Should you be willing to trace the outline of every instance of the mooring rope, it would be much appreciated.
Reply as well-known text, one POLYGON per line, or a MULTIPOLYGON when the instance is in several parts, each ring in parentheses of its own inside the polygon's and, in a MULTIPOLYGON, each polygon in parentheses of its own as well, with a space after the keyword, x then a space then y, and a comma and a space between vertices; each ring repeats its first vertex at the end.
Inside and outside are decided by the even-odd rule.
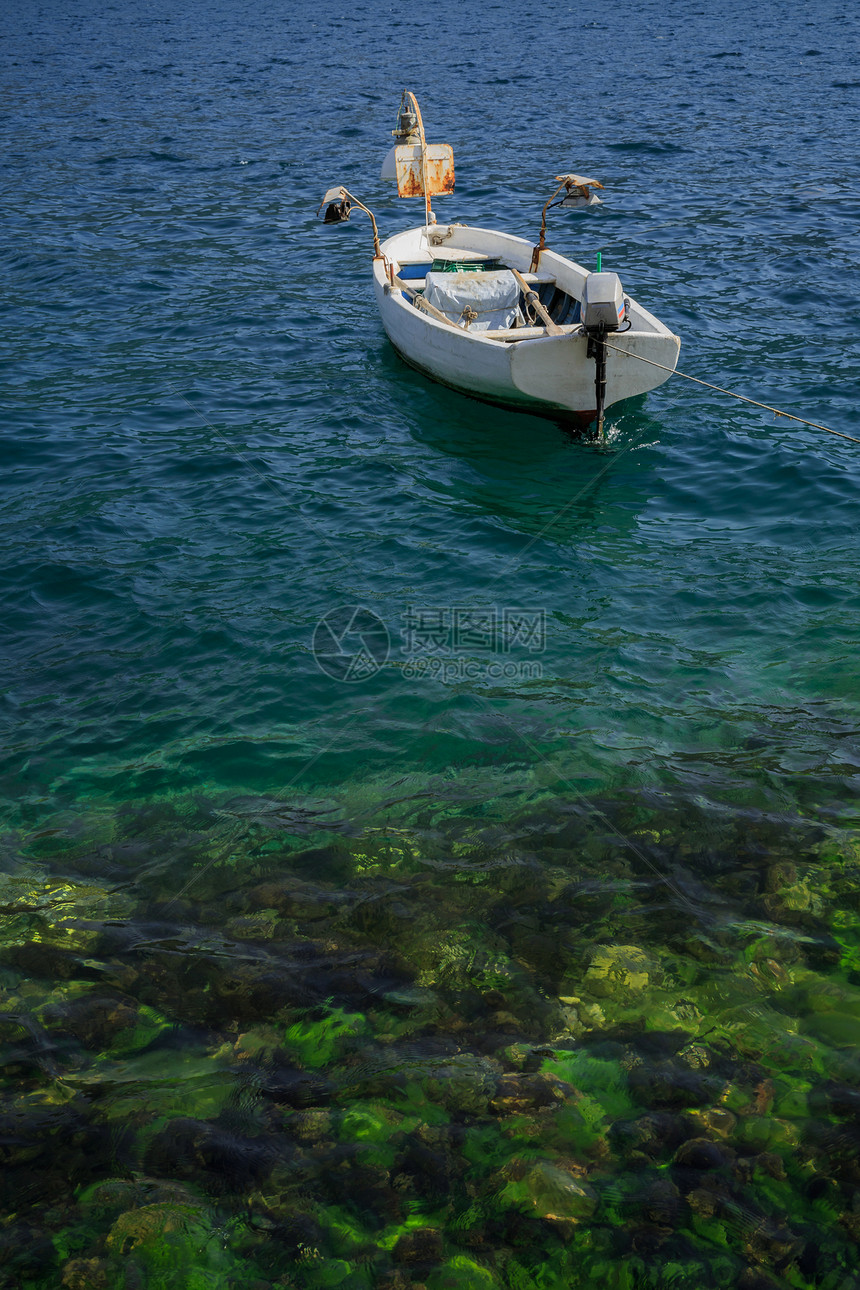
POLYGON ((628 357, 632 357, 707 388, 771 412, 777 416, 786 418, 859 444, 859 439, 820 424, 799 417, 758 401, 669 367, 631 351, 615 346, 604 339, 603 343, 608 348, 628 357))

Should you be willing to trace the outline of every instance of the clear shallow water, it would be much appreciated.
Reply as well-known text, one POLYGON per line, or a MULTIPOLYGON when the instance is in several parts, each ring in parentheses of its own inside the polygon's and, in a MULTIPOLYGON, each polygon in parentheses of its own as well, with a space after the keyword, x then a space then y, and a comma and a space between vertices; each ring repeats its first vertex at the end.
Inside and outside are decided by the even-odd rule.
MULTIPOLYGON (((422 380, 392 354, 372 308, 367 227, 323 228, 312 215, 327 186, 344 181, 375 209, 384 234, 418 217, 377 180, 406 69, 431 135, 454 145, 458 187, 439 215, 529 233, 558 169, 577 168, 606 182, 605 206, 553 222, 550 243, 588 265, 596 257, 682 338, 681 369, 858 437, 857 18, 836 3, 809 13, 724 6, 719 17, 652 7, 483 7, 477 20, 449 4, 425 17, 374 6, 358 10, 57 6, 11 18, 3 42, 4 466, 0 487, 4 684, 2 796, 9 878, 8 1012, 78 1071, 119 1060, 111 1034, 44 1015, 46 992, 86 983, 166 1020, 135 1047, 135 1061, 200 1051, 232 1084, 241 1065, 230 1026, 299 1026, 298 1011, 326 1003, 366 1019, 389 986, 437 991, 429 1020, 420 1004, 409 1038, 512 1071, 511 1043, 591 1045, 626 1072, 654 1057, 635 1045, 659 1003, 635 989, 602 1019, 565 1020, 559 998, 591 998, 582 981, 598 945, 636 945, 664 965, 649 976, 696 986, 700 1020, 660 1016, 678 1051, 711 1027, 707 989, 757 955, 762 923, 783 929, 760 953, 793 974, 782 1012, 801 1033, 814 1012, 806 972, 823 972, 838 1017, 854 1008, 850 863, 856 825, 858 457, 854 446, 675 379, 644 400, 613 409, 607 445, 573 439, 555 424, 487 408, 422 380), (345 956, 337 982, 316 959, 299 992, 237 999, 212 983, 219 1007, 188 1003, 179 981, 213 936, 217 962, 264 954, 247 928, 260 882, 291 874, 347 901, 321 918, 320 955, 345 956), (368 606, 391 636, 388 662, 350 685, 319 670, 311 649, 316 624, 332 609, 368 606), (408 940, 397 917, 355 925, 347 893, 363 883, 382 904, 390 882, 404 882, 411 916, 430 939, 497 928, 460 974, 408 940), (453 648, 454 611, 493 608, 542 622, 541 648, 492 652, 480 634, 453 648), (443 612, 447 674, 403 650, 409 621, 443 612), (558 912, 567 880, 627 892, 580 926, 558 912), (474 904, 458 905, 445 864, 471 865, 475 846, 490 866, 474 904), (184 965, 175 982, 147 973, 153 917, 184 965), (510 921, 539 920, 560 961, 549 965, 513 937, 510 921), (722 937, 723 965, 676 940, 694 901, 702 937, 722 937), (478 981, 488 953, 518 964, 529 990, 478 981), (72 908, 104 939, 69 945, 50 928, 72 908), (545 875, 508 891, 495 863, 511 853, 545 875), (817 906, 772 871, 786 860, 810 869, 817 906), (393 860, 366 862, 381 829, 406 831, 393 860), (346 985, 356 936, 374 964, 346 985)), ((74 1257, 102 1259, 106 1278, 124 1276, 107 1236, 141 1196, 89 1220, 77 1200, 84 1184, 135 1171, 223 1203, 195 1213, 191 1242, 244 1205, 257 1175, 221 1185, 150 1154, 165 1108, 152 1106, 136 1137, 55 1192, 44 1158, 32 1167, 32 1228, 49 1242, 26 1275, 53 1277, 74 1257), (89 1233, 61 1249, 65 1229, 89 1233)), ((420 1212, 445 1243, 422 1248, 413 1279, 481 1276, 450 1261, 468 1258, 501 1284, 513 1285, 511 1218, 534 1200, 495 1157, 485 1183, 451 1184, 453 1212, 420 1212), (474 1187, 495 1216, 477 1245, 461 1236, 474 1187)), ((379 1255, 360 1259, 319 1210, 302 1236, 279 1211, 277 1255, 253 1274, 315 1285, 339 1274, 300 1250, 363 1267, 364 1284, 413 1276, 388 1228, 421 1211, 407 1186, 399 1215, 360 1212, 357 1181, 316 1204, 346 1206, 379 1255)), ((780 1284, 820 1284, 846 1266, 835 1246, 820 1268, 795 1253, 757 1255, 732 1236, 724 1256, 780 1284)), ((582 1278, 631 1254, 617 1236, 629 1219, 605 1199, 578 1229, 582 1278)), ((313 934, 286 896, 269 905, 294 924, 264 938, 271 971, 292 978, 313 934)), ((567 1277, 550 1218, 521 1235, 523 1276, 567 1277)), ((639 1278, 694 1260, 688 1201, 639 1278)), ((96 1136, 105 1130, 90 1089, 122 1083, 114 1065, 70 1093, 69 1105, 96 1136)), ((469 1134, 497 1124, 487 1100, 429 1100, 469 1134)), ((579 1143, 590 1187, 615 1187, 614 1152, 579 1143)), ((282 1033, 260 1061, 267 1071, 316 1068, 282 1033)), ((839 1043, 818 1053, 818 1082, 853 1079, 839 1043)), ((35 1062, 31 1103, 54 1107, 58 1074, 35 1062)), ((322 1174, 351 1137, 328 1126, 317 1143, 322 1174)), ((226 1134, 223 1107, 191 1101, 181 1112, 226 1134)), ((329 1052, 338 1081, 354 1050, 349 1026, 329 1052)), ((534 1149, 571 1164, 561 1130, 534 1149)), ((233 1123, 239 1159, 263 1130, 233 1123)), ((747 974, 771 1007, 774 979, 747 974)), ((807 1250, 822 1215, 802 1211, 807 1250)), ((366 1034, 400 1033, 388 1014, 366 1034)), ((168 1275, 138 1256, 153 1285, 168 1275)), ((236 1270, 206 1266, 217 1285, 236 1270)), ((733 1129, 742 1161, 755 1154, 733 1129)))

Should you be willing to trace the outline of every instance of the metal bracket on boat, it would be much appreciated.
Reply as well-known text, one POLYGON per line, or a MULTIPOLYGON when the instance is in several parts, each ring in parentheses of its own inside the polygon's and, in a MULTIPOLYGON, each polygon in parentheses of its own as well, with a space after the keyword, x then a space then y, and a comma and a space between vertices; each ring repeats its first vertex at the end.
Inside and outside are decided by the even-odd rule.
POLYGON ((353 206, 365 212, 369 217, 372 225, 374 244, 374 259, 385 259, 381 251, 377 225, 373 213, 343 186, 335 186, 326 192, 317 211, 317 217, 325 206, 326 210, 324 223, 339 223, 347 221, 353 206))
POLYGON ((434 226, 428 230, 427 239, 429 245, 433 247, 439 247, 443 246, 445 242, 450 240, 454 237, 456 229, 464 227, 461 223, 455 221, 449 224, 443 233, 441 228, 434 226))
POLYGON ((530 271, 537 271, 541 253, 546 247, 546 221, 547 213, 559 193, 566 189, 566 196, 559 205, 590 205, 598 201, 590 191, 590 187, 602 188, 604 187, 599 181, 573 173, 555 176, 558 185, 543 207, 539 241, 533 250, 530 271))

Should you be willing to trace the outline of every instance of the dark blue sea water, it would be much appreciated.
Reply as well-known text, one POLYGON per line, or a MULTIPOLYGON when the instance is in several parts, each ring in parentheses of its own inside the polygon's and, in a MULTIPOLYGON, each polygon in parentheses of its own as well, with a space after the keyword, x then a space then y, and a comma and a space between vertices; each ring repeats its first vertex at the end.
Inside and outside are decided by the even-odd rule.
POLYGON ((4 338, 3 611, 7 680, 4 785, 16 821, 84 803, 189 791, 341 788, 482 759, 489 775, 535 759, 518 734, 562 742, 558 769, 586 784, 772 788, 792 801, 813 769, 853 766, 845 741, 854 720, 858 453, 848 444, 675 380, 643 402, 614 413, 608 448, 573 442, 555 426, 456 398, 405 370, 388 347, 371 302, 368 228, 323 229, 311 218, 326 186, 345 181, 375 208, 384 233, 418 220, 418 203, 399 203, 377 178, 404 76, 423 102, 429 134, 454 144, 458 190, 439 213, 529 234, 559 168, 597 172, 608 188, 603 209, 555 218, 553 244, 589 264, 598 249, 629 290, 683 337, 680 369, 857 436, 858 216, 856 25, 837 5, 807 12, 724 7, 720 17, 653 7, 484 8, 477 19, 453 6, 421 18, 380 7, 275 10, 50 6, 10 21, 4 43, 4 338), (408 683, 393 666, 350 689, 323 676, 309 653, 314 625, 328 610, 355 603, 375 610, 400 646, 409 607, 520 606, 547 615, 542 681, 528 685, 408 683), (753 736, 764 777, 742 751, 753 736), (484 703, 517 724, 506 730, 484 703))
MULTIPOLYGON (((679 956, 662 973, 697 1001, 699 1031, 681 1018, 657 1026, 683 1044, 704 1043, 726 982, 748 973, 752 993, 731 1008, 770 1008, 795 1033, 814 1035, 817 1062, 803 1092, 860 1084, 848 1063, 860 1014, 856 890, 860 446, 674 377, 661 390, 610 409, 606 442, 572 437, 561 425, 484 406, 432 384, 400 363, 384 336, 371 295, 369 225, 326 228, 314 218, 323 191, 345 182, 376 213, 383 235, 420 222, 378 177, 404 84, 418 95, 430 140, 451 143, 456 192, 436 201, 438 215, 535 237, 554 176, 566 169, 598 176, 605 203, 594 210, 551 213, 550 245, 591 267, 599 251, 628 291, 682 337, 680 370, 860 439, 860 77, 856 10, 843 4, 142 5, 61 2, 7 11, 2 31, 2 424, 0 620, 6 1016, 13 1018, 6 1115, 60 1123, 82 1137, 75 1158, 53 1175, 46 1126, 10 1131, 6 1164, 24 1180, 7 1285, 858 1285, 846 1251, 859 1230, 848 1164, 821 1186, 841 1191, 823 1210, 808 1177, 773 1164, 762 1193, 700 1217, 683 1142, 726 1141, 724 1130, 684 1120, 679 1157, 643 1154, 680 1196, 619 1208, 611 1124, 739 1102, 638 1092, 578 1156, 574 1144, 521 1127, 475 1182, 479 1148, 441 1150, 438 1117, 402 1107, 397 1151, 364 1159, 339 1191, 318 1181, 355 1164, 347 1119, 354 1086, 283 1094, 288 1072, 345 1062, 360 1023, 344 1022, 326 1060, 309 1057, 295 1026, 329 1025, 332 1007, 370 1026, 376 1044, 435 1044, 433 1060, 495 1063, 473 1079, 557 1078, 591 1098, 586 1075, 539 1072, 541 1045, 585 1046, 627 1077, 658 1057, 635 1046, 664 1002, 588 1004, 597 945, 679 956), (259 1040, 257 1088, 296 1108, 294 1128, 205 1104, 154 1100, 138 1118, 112 1089, 127 1077, 159 1089, 175 1063, 212 1062, 232 1081, 237 1034, 293 1027, 291 1041, 259 1040), (68 1021, 81 994, 145 1027, 131 1049, 114 1044, 112 1025, 68 1021), (233 993, 205 978, 229 962, 302 987, 233 993), (604 894, 593 925, 558 918, 560 893, 581 882, 604 894), (153 1204, 177 1260, 162 1267, 129 1217, 153 1204), (493 927, 493 945, 444 957, 412 944, 416 927, 447 946, 493 927), (543 1192, 587 1178, 598 1205, 557 1213, 543 1192), (371 631, 342 637, 346 662, 325 658, 323 619, 338 639, 360 607, 371 631), (804 1196, 802 1216, 786 1238, 751 1236, 804 1196), (396 887, 408 913, 341 922, 353 904, 380 909, 396 887), (189 1148, 178 1165, 157 1135, 194 1134, 221 1145, 189 1148), (118 1200, 86 1208, 84 1189, 116 1181, 118 1200), (526 865, 534 886, 495 884, 505 865, 526 865), (221 1264, 205 1242, 233 1222, 221 1264), (475 902, 442 908, 474 880, 475 902), (261 941, 241 920, 270 918, 261 941), (259 1226, 235 1236, 249 1205, 259 1226)), ((767 1151, 823 1160, 842 1121, 821 1092, 816 1113, 767 1151)), ((485 1099, 425 1095, 483 1143, 506 1108, 485 1099)), ((710 1061, 743 1063, 750 1089, 798 1071, 729 1037, 710 1061)), ((766 1141, 731 1129, 731 1150, 743 1161, 766 1141)), ((362 1139, 395 1151, 375 1120, 362 1139)))

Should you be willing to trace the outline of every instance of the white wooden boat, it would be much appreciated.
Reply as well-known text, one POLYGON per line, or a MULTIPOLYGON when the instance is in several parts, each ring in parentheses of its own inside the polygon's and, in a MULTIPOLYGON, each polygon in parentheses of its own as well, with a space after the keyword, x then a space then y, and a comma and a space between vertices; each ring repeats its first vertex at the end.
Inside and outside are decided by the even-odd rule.
MULTIPOLYGON (((587 423, 598 417, 595 358, 588 355, 590 340, 579 319, 587 269, 547 248, 542 251, 537 271, 530 271, 534 244, 518 237, 472 226, 435 226, 400 233, 381 243, 382 256, 373 262, 374 287, 383 326, 392 344, 405 361, 428 376, 462 392, 506 406, 587 423), (536 293, 559 330, 551 335, 542 319, 532 326, 521 308, 511 325, 481 330, 449 315, 444 322, 423 307, 415 289, 425 285, 441 244, 447 252, 479 253, 509 270, 517 269, 536 293)), ((665 381, 677 363, 680 339, 632 299, 627 300, 628 329, 611 333, 605 346, 606 362, 604 407, 651 390, 665 381), (642 362, 631 355, 647 358, 661 367, 642 362)), ((475 273, 454 274, 464 308, 477 312, 469 288, 475 273)))
MULTIPOLYGON (((408 142, 393 150, 400 194, 425 197, 425 225, 395 235, 380 244, 373 214, 344 188, 330 190, 323 202, 339 199, 347 213, 350 201, 371 216, 374 234, 373 284, 383 326, 394 348, 409 365, 451 388, 489 402, 582 424, 596 420, 602 429, 603 408, 660 386, 676 367, 681 340, 638 303, 623 294, 617 274, 590 271, 546 246, 546 204, 538 243, 493 230, 458 224, 437 224, 430 208, 430 195, 453 190, 453 158, 445 145, 426 146, 418 104, 407 92, 401 103, 401 128, 393 133, 408 142)), ((563 204, 596 205, 588 186, 602 186, 579 175, 564 175, 553 197, 566 190, 563 204)))

